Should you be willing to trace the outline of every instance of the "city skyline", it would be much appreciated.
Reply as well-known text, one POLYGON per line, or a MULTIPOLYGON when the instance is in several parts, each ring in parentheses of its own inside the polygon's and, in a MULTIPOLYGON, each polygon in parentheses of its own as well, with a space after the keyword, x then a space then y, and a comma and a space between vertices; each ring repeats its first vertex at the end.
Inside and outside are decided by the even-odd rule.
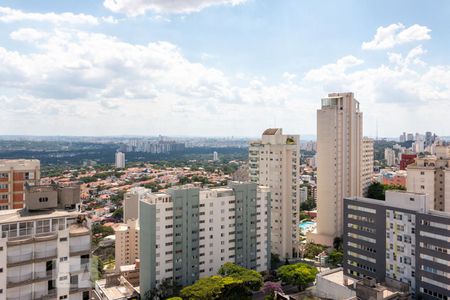
POLYGON ((338 4, 232 0, 172 1, 170 5, 161 1, 151 0, 134 2, 105 0, 86 3, 42 1, 38 4, 15 1, 0 1, 0 64, 2 119, 7 124, 0 133, 10 135, 109 135, 150 134, 204 136, 256 136, 264 128, 281 127, 290 132, 308 134, 316 132, 315 111, 320 107, 320 99, 330 92, 354 92, 365 114, 364 135, 377 136, 397 136, 389 129, 396 127, 409 132, 425 132, 431 127, 440 135, 450 135, 450 132, 440 132, 438 120, 443 118, 450 107, 450 63, 447 57, 449 33, 444 29, 450 10, 449 2, 440 1, 430 4, 405 2, 387 3, 370 4, 347 0, 338 4), (339 17, 335 11, 345 11, 349 17, 339 17), (329 22, 333 17, 340 22, 329 22))

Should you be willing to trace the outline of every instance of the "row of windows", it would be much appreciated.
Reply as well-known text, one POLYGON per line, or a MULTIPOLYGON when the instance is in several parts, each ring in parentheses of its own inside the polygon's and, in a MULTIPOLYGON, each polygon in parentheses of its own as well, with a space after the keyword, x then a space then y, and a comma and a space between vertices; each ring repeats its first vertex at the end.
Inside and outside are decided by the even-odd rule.
POLYGON ((430 290, 425 288, 422 288, 420 289, 422 293, 432 296, 439 299, 448 300, 448 296, 440 294, 435 291, 430 290))
POLYGON ((442 229, 449 230, 450 230, 450 225, 446 224, 444 224, 427 220, 421 220, 421 224, 425 226, 428 226, 442 229))
POLYGON ((450 278, 450 273, 430 267, 431 266, 427 266, 421 265, 421 269, 427 272, 428 272, 439 275, 440 276, 447 277, 445 278, 450 278))
POLYGON ((448 254, 450 253, 450 249, 446 248, 442 248, 431 244, 420 242, 420 246, 423 248, 424 248, 436 251, 443 253, 448 254))
POLYGON ((348 232, 348 237, 355 238, 353 239, 358 239, 364 241, 372 243, 376 243, 376 240, 372 238, 367 237, 362 235, 357 234, 348 232))
POLYGON ((368 261, 372 263, 376 263, 376 260, 373 258, 363 255, 356 253, 352 251, 347 251, 348 255, 368 261))
POLYGON ((354 215, 355 214, 349 214, 346 216, 350 219, 361 221, 372 223, 376 222, 375 221, 375 219, 370 217, 354 215))
POLYGON ((365 265, 363 264, 361 264, 351 260, 347 260, 348 265, 359 268, 365 270, 375 273, 376 273, 376 269, 365 265))
POLYGON ((450 285, 440 282, 434 280, 426 277, 424 276, 422 276, 422 281, 433 285, 444 289, 446 290, 450 290, 450 285))
POLYGON ((365 207, 358 206, 349 204, 348 206, 348 210, 349 209, 360 211, 366 212, 374 214, 376 213, 376 209, 373 209, 365 207))
POLYGON ((421 231, 420 234, 422 236, 428 237, 441 240, 448 242, 450 242, 450 237, 441 235, 440 234, 436 234, 424 231, 421 231))
POLYGON ((443 259, 439 258, 424 254, 420 254, 420 256, 422 259, 432 261, 437 263, 442 264, 446 266, 450 266, 450 261, 448 260, 443 259))
POLYGON ((371 228, 364 226, 358 225, 350 223, 349 223, 346 225, 350 228, 356 229, 362 231, 368 232, 370 233, 374 233, 377 231, 373 228, 371 228))
POLYGON ((359 249, 367 251, 372 253, 376 253, 376 249, 371 247, 368 247, 364 245, 362 245, 355 243, 349 241, 347 244, 348 244, 348 246, 359 249))

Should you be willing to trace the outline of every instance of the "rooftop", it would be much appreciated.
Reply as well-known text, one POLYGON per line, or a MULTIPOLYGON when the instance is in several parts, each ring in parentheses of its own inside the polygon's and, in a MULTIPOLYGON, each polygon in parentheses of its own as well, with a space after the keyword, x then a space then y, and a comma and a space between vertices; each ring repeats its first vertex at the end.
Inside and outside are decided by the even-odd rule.
POLYGON ((281 128, 268 128, 270 129, 266 129, 263 133, 263 135, 274 135, 278 133, 278 131, 281 135, 281 128))
POLYGON ((43 211, 35 211, 31 212, 25 209, 14 209, 12 210, 8 210, 0 211, 0 223, 7 223, 11 222, 33 220, 42 219, 46 219, 62 217, 67 217, 71 216, 75 217, 81 214, 79 211, 72 211, 52 209, 43 211))
MULTIPOLYGON (((344 282, 344 275, 342 267, 337 269, 335 269, 323 272, 318 275, 325 279, 331 282, 335 283, 339 285, 345 285, 344 282)), ((347 285, 351 285, 355 283, 357 281, 349 277, 347 277, 347 285)))

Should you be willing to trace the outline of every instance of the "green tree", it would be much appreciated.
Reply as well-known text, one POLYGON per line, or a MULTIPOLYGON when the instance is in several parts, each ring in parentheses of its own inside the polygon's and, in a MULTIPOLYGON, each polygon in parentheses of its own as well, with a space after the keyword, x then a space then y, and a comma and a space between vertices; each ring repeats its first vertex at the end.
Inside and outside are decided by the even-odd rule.
POLYGON ((262 287, 263 281, 262 275, 256 271, 245 268, 237 265, 233 263, 227 262, 219 269, 219 275, 231 277, 235 279, 243 281, 245 287, 253 291, 258 291, 262 287))
POLYGON ((312 243, 307 243, 305 247, 304 253, 304 257, 310 259, 314 259, 315 257, 326 249, 326 247, 324 246, 312 243))
POLYGON ((407 189, 403 186, 399 185, 388 185, 382 184, 378 182, 373 182, 368 188, 368 198, 380 200, 385 200, 385 194, 387 190, 405 190, 407 189))
POLYGON ((113 212, 112 217, 116 219, 123 219, 123 207, 121 207, 117 209, 113 212))
POLYGON ((343 257, 343 252, 335 249, 336 250, 332 250, 328 256, 328 263, 335 267, 339 265, 342 265, 343 257))
POLYGON ((298 264, 286 265, 282 266, 277 269, 277 274, 281 279, 283 283, 297 286, 299 291, 303 291, 310 283, 314 282, 316 276, 318 272, 316 268, 307 264, 301 263, 296 263, 298 264))
POLYGON ((181 294, 182 298, 189 300, 207 300, 220 299, 223 290, 225 286, 224 282, 223 277, 219 276, 212 276, 210 277, 206 277, 202 278, 197 281, 192 285, 185 287, 181 290, 181 294))

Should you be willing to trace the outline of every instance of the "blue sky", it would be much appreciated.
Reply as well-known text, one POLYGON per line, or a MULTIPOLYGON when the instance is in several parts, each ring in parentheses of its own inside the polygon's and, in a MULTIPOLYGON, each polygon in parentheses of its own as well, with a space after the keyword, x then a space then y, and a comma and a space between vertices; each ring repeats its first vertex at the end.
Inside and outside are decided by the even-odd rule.
POLYGON ((0 1, 0 100, 7 126, 1 134, 46 134, 95 135, 141 134, 237 136, 258 136, 266 127, 277 126, 295 134, 315 134, 315 112, 327 92, 354 91, 364 112, 365 134, 373 137, 377 121, 380 136, 397 136, 403 131, 420 132, 430 130, 442 135, 450 135, 450 131, 439 119, 445 118, 450 105, 450 23, 450 1, 376 1, 214 0, 175 0, 170 2, 163 0, 107 0, 103 1, 0 1))

